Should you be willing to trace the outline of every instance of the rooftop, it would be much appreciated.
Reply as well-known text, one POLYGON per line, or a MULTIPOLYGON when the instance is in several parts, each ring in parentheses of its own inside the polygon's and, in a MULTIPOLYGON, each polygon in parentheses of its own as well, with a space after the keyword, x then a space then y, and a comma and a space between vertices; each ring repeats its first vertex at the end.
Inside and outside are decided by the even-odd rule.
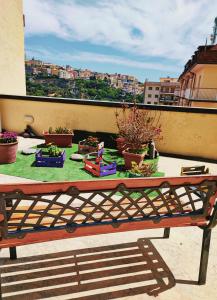
MULTIPOLYGON (((180 159, 171 157, 164 156, 160 156, 158 164, 158 169, 165 174, 166 177, 173 177, 180 176, 180 172, 182 167, 186 166, 190 166, 205 165, 209 168, 211 174, 217 174, 217 164, 213 163, 203 162, 195 160, 184 159, 180 159)), ((17 173, 23 174, 23 177, 19 176, 15 176, 4 174, 2 173, 11 173, 11 171, 6 171, 12 167, 16 164, 12 164, 6 167, 0 165, 0 183, 31 182, 36 182, 40 180, 28 179, 29 175, 23 169, 17 170, 17 173)), ((44 139, 28 138, 18 137, 19 143, 18 151, 22 152, 20 151, 30 148, 35 147, 44 143, 44 139)), ((29 158, 23 155, 23 160, 29 163, 29 158)), ((49 177, 47 178, 52 178, 47 181, 56 181, 55 177, 49 177)), ((90 178, 86 178, 86 172, 83 179, 89 179, 93 177, 91 175, 90 178)), ((35 176, 41 176, 36 174, 34 175, 30 174, 30 177, 35 176)), ((77 180, 74 178, 70 178, 67 180, 77 180)), ((15 168, 19 168, 19 164, 17 164, 15 168)), ((70 148, 70 152, 74 151, 70 148)), ((23 165, 20 166, 23 167, 23 165)), ((73 177, 73 172, 72 175, 73 177)))
MULTIPOLYGON (((17 261, 9 260, 8 248, 1 250, 1 276, 3 297, 7 299, 51 299, 60 300, 75 299, 80 300, 134 299, 138 300, 157 299, 149 293, 153 286, 159 288, 158 300, 194 300, 198 299, 209 300, 217 299, 215 289, 217 274, 216 258, 217 234, 216 227, 212 232, 213 237, 211 244, 207 281, 206 285, 198 286, 197 279, 200 256, 202 232, 199 227, 180 228, 172 228, 170 239, 163 239, 163 230, 140 230, 121 233, 103 234, 22 246, 18 246, 18 257, 17 261)), ((59 126, 72 128, 79 132, 94 133, 98 136, 103 136, 111 142, 113 135, 118 133, 115 121, 115 113, 121 110, 123 103, 91 100, 45 97, 25 96, 25 86, 23 13, 21 0, 13 1, 3 1, 1 24, 1 68, 2 74, 0 82, 0 128, 20 133, 24 131, 27 125, 31 125, 38 136, 42 136, 43 131, 59 126)), ((186 166, 204 165, 209 168, 211 174, 217 174, 217 154, 216 147, 217 125, 217 109, 142 105, 138 105, 139 109, 148 111, 155 115, 159 115, 163 137, 156 145, 161 154, 159 161, 159 170, 165 173, 165 181, 167 176, 179 176, 181 167, 186 166)), ((19 191, 20 183, 33 182, 30 188, 37 188, 51 184, 46 183, 42 184, 38 181, 45 179, 39 177, 35 180, 25 172, 25 166, 18 168, 19 173, 7 172, 11 167, 0 166, 0 177, 1 191, 7 188, 15 190, 14 183, 18 183, 16 193, 19 202, 23 202, 23 191, 19 191)), ((198 51, 186 66, 183 74, 189 70, 197 63, 205 63, 205 58, 210 63, 216 63, 216 47, 198 47, 198 51)), ((19 150, 37 146, 43 142, 41 139, 31 139, 19 137, 19 150)), ((33 200, 40 204, 45 194, 39 198, 33 194, 33 200)), ((17 204, 18 215, 13 218, 24 217, 17 204)), ((43 232, 45 224, 39 223, 39 229, 43 232)), ((53 231, 47 232, 50 238, 54 237, 53 231)), ((142 179, 142 184, 146 185, 147 179, 142 179)), ((30 201, 24 198, 25 206, 30 201)), ((3 229, 8 230, 6 221, 3 229)), ((39 209, 43 215, 46 209, 39 209)), ((85 192, 91 187, 89 182, 85 192)), ((30 212, 29 219, 34 219, 30 212)), ((84 199, 84 203, 89 205, 88 201, 84 199)), ((12 241, 8 238, 5 243, 12 241)), ((202 196, 200 200, 203 205, 202 196)))
POLYGON ((181 79, 183 75, 190 71, 196 64, 217 64, 217 45, 209 45, 205 46, 199 46, 192 56, 191 59, 189 59, 184 68, 184 70, 180 76, 179 75, 179 80, 181 79))
MULTIPOLYGON (((8 260, 8 250, 1 250, 4 265, 3 270, 3 280, 4 296, 26 299, 30 297, 36 300, 39 289, 42 299, 48 297, 52 299, 121 299, 147 299, 147 288, 153 281, 148 281, 144 274, 150 273, 157 274, 152 264, 148 270, 143 268, 150 260, 145 246, 151 247, 154 257, 160 262, 160 266, 168 275, 168 280, 174 282, 175 277, 176 286, 166 289, 158 275, 154 280, 161 285, 162 293, 157 297, 162 300, 179 299, 195 300, 199 298, 206 299, 215 299, 215 292, 213 288, 216 281, 215 250, 217 237, 216 230, 213 230, 213 237, 208 272, 207 285, 200 287, 196 285, 199 261, 202 230, 195 228, 188 228, 188 235, 185 228, 173 228, 170 239, 162 239, 163 230, 148 230, 68 239, 64 242, 58 241, 18 247, 18 258, 16 262, 8 260), (70 266, 77 269, 76 274, 70 272, 70 266), (75 268, 74 258, 79 261, 75 268), (72 276, 74 282, 67 283, 72 276), (10 280, 13 273, 14 281, 10 280), (96 268, 93 273, 93 263, 96 268), (144 259, 138 261, 139 256, 144 259)), ((115 120, 115 112, 123 107, 121 103, 110 103, 102 101, 79 100, 55 98, 1 95, 0 100, 0 106, 2 118, 2 127, 17 132, 21 132, 29 121, 36 132, 40 134, 51 126, 67 126, 84 132, 89 131, 94 132, 99 136, 103 134, 107 139, 111 140, 111 133, 116 133, 115 120)), ((216 109, 151 106, 152 105, 139 105, 140 109, 150 110, 154 113, 160 113, 162 129, 164 136, 163 140, 159 143, 158 148, 162 154, 159 161, 159 170, 165 172, 165 176, 179 176, 182 166, 206 165, 210 170, 211 174, 217 174, 216 155, 216 145, 215 141, 217 126, 216 109)), ((0 171, 0 183, 20 183, 34 181, 26 178, 5 175, 0 171)), ((31 139, 19 137, 19 151, 43 143, 41 139, 31 139)), ((153 295, 148 298, 154 299, 153 295)))
POLYGON ((143 84, 146 86, 150 85, 153 86, 153 85, 158 86, 172 86, 176 87, 181 85, 180 84, 179 82, 159 82, 147 81, 143 84))
MULTIPOLYGON (((173 228, 169 239, 162 239, 163 230, 154 230, 136 231, 96 236, 67 239, 64 243, 60 241, 50 242, 27 246, 18 248, 18 261, 12 261, 8 260, 8 249, 3 249, 0 254, 5 263, 2 268, 4 296, 16 299, 30 299, 37 299, 39 290, 41 298, 59 299, 63 300, 70 299, 134 299, 138 300, 149 299, 157 299, 153 296, 147 296, 148 288, 152 283, 157 282, 161 288, 158 298, 162 300, 177 299, 195 300, 199 298, 204 299, 215 299, 216 293, 214 287, 217 273, 215 255, 217 236, 217 231, 214 229, 209 264, 207 284, 203 286, 196 285, 200 251, 200 247, 202 231, 197 228, 188 228, 188 235, 185 228, 173 228), (157 274, 154 265, 149 263, 154 259, 158 261, 158 268, 167 273, 167 279, 157 274), (165 288, 162 280, 167 280, 175 283, 175 286, 165 288), (71 273, 70 268, 74 269, 76 257, 77 263, 77 273, 71 273), (144 274, 154 274, 153 280, 149 280, 144 274), (13 280, 11 281, 11 271, 13 271, 13 280)), ((211 174, 217 174, 217 164, 211 163, 160 156, 159 167, 167 176, 179 176, 181 167, 205 164, 210 170, 211 174)), ((39 145, 44 141, 40 139, 33 139, 19 137, 19 151, 39 145)), ((0 174, 0 183, 35 182, 29 179, 0 174)))

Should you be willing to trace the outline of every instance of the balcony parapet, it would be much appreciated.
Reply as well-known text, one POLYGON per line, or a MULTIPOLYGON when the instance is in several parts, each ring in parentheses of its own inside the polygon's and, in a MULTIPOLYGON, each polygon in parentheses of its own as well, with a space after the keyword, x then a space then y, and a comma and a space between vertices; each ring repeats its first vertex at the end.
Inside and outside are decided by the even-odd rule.
MULTIPOLYGON (((0 95, 0 108, 2 128, 12 131, 21 132, 25 129, 30 116, 33 121, 31 125, 36 133, 40 135, 50 127, 54 128, 59 126, 71 128, 74 130, 98 134, 104 133, 110 137, 118 133, 115 115, 117 111, 121 112, 122 103, 118 102, 114 102, 90 100, 59 98, 28 96, 0 95)), ((154 116, 159 115, 163 138, 157 144, 158 150, 162 153, 170 154, 206 160, 211 159, 217 161, 216 141, 217 131, 217 108, 193 107, 185 107, 164 105, 138 104, 139 109, 144 110, 152 111, 154 116)), ((131 102, 129 106, 134 105, 131 102)))
MULTIPOLYGON (((71 98, 53 97, 37 96, 33 96, 25 95, 27 96, 15 95, 8 95, 0 94, 0 101, 5 99, 6 100, 16 100, 37 102, 54 103, 74 104, 77 105, 96 106, 116 108, 122 108, 124 104, 130 107, 131 107, 135 104, 132 103, 122 102, 114 102, 102 100, 77 99, 71 98)), ((212 109, 200 107, 194 107, 196 108, 191 107, 175 106, 164 105, 166 106, 159 105, 153 104, 155 105, 149 104, 137 104, 138 108, 142 109, 155 110, 164 111, 185 112, 198 113, 217 114, 217 109, 212 109)))

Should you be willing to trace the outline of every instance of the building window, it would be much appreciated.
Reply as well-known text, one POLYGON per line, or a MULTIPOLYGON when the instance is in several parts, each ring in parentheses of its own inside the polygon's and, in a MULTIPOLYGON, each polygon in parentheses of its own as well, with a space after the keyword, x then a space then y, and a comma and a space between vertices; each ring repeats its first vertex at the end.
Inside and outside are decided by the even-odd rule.
POLYGON ((152 87, 148 87, 148 90, 152 90, 152 87))
POLYGON ((147 104, 151 104, 150 100, 149 102, 148 100, 147 104))
POLYGON ((158 98, 158 95, 155 95, 155 98, 158 98))
POLYGON ((155 105, 159 104, 157 103, 159 102, 154 102, 155 105))
POLYGON ((148 98, 151 98, 151 94, 148 94, 148 98))
POLYGON ((159 90, 159 87, 156 87, 155 90, 159 90))

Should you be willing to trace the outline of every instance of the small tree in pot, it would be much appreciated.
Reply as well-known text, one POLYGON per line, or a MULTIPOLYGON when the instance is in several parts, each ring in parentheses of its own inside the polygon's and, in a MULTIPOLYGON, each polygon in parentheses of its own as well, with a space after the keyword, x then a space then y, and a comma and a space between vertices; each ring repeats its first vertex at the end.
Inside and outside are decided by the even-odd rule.
POLYGON ((16 160, 16 155, 18 146, 17 135, 16 133, 12 132, 5 132, 1 134, 0 135, 0 163, 3 164, 14 163, 16 160))
POLYGON ((150 141, 155 141, 161 139, 161 129, 159 125, 159 117, 154 111, 154 115, 151 111, 139 110, 134 103, 134 107, 128 108, 124 107, 122 111, 122 115, 116 113, 116 118, 120 136, 124 139, 125 143, 125 148, 122 153, 124 157, 125 163, 125 168, 130 169, 133 161, 139 164, 143 161, 146 154, 148 150, 148 145, 150 141))

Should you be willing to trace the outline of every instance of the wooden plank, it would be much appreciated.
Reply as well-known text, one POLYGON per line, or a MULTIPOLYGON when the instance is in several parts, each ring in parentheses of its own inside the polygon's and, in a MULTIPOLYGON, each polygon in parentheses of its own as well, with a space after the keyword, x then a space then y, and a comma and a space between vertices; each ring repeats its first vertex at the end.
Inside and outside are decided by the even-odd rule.
POLYGON ((111 224, 103 225, 98 225, 86 226, 78 227, 74 232, 70 233, 65 230, 66 229, 61 230, 43 231, 30 233, 25 235, 22 239, 15 238, 5 239, 0 242, 0 248, 3 248, 35 243, 44 242, 61 239, 79 237, 84 236, 88 236, 102 234, 114 233, 128 231, 149 229, 171 227, 199 226, 204 226, 207 222, 206 218, 202 217, 198 217, 193 220, 190 216, 183 217, 165 218, 159 219, 159 222, 155 222, 152 220, 132 222, 121 223, 119 227, 114 228, 111 224))
MULTIPOLYGON (((18 221, 22 219, 25 215, 25 213, 13 213, 8 222, 9 224, 14 221, 18 221)), ((29 214, 27 220, 26 218, 26 222, 32 222, 29 220, 38 220, 38 217, 39 219, 41 215, 39 214, 29 214)), ((66 210, 65 212, 60 215, 64 217, 71 216, 69 217, 73 216, 74 213, 70 210, 66 210)), ((150 206, 143 210, 143 211, 145 214, 149 214, 153 210, 151 206, 150 206)), ((168 210, 165 210, 165 207, 163 207, 159 209, 158 212, 163 215, 168 213, 168 210)), ((117 208, 110 211, 110 214, 116 213, 115 215, 120 214, 118 213, 123 212, 119 209, 117 208)), ((128 211, 132 214, 136 212, 138 210, 134 208, 130 208, 126 210, 128 211)), ((55 210, 57 211, 48 212, 48 214, 52 214, 55 217, 59 212, 59 210, 55 210)), ((104 212, 96 211, 94 214, 95 219, 98 216, 96 215, 100 215, 104 212)), ((53 218, 51 216, 47 215, 48 216, 45 215, 43 219, 43 220, 51 218, 50 219, 52 223, 53 218)), ((190 212, 193 210, 187 209, 183 209, 184 212, 190 212)), ((77 222, 82 221, 85 217, 84 215, 83 219, 76 219, 77 222)), ((140 212, 139 214, 138 212, 137 217, 141 217, 143 216, 140 212)), ((90 210, 82 210, 87 213, 90 212, 92 211, 90 210)), ((177 210, 177 211, 173 213, 180 213, 182 212, 177 210)), ((175 207, 170 206, 170 208, 171 210, 175 208, 175 207)), ((153 212, 154 213, 149 216, 152 216, 157 215, 153 212)), ((102 219, 108 219, 108 217, 106 217, 102 219)))
MULTIPOLYGON (((25 214, 29 210, 29 206, 18 206, 14 212, 10 220, 14 219, 17 217, 19 218, 25 214)), ((131 201, 125 201, 123 200, 119 205, 124 209, 128 207, 130 204, 130 208, 128 208, 129 211, 133 210, 137 210, 136 209, 134 205, 131 201)), ((56 207, 55 205, 54 209, 52 206, 47 213, 55 215, 59 213, 62 209, 62 207, 56 207)), ((65 209, 62 215, 70 215, 74 214, 73 209, 78 210, 80 208, 76 206, 71 209, 65 209)), ((162 209, 165 209, 165 205, 164 202, 159 200, 154 202, 154 206, 157 208, 163 205, 162 209)), ((82 209, 82 212, 89 213, 90 211, 90 214, 94 208, 95 210, 95 206, 89 206, 82 209)), ((46 209, 46 206, 40 206, 40 210, 37 206, 35 206, 33 212, 37 213, 38 212, 40 213, 46 209)), ((99 207, 106 210, 110 210, 110 208, 114 205, 108 204, 104 204, 99 207)), ((141 208, 149 202, 146 201, 139 201, 135 203, 141 208)), ((169 208, 172 210, 179 207, 178 204, 176 205, 168 203, 169 208)), ((114 207, 112 211, 110 212, 116 211, 120 211, 119 207, 114 207)), ((30 213, 28 217, 29 218, 33 217, 36 215, 30 213)), ((148 205, 144 209, 148 209, 153 207, 150 205, 148 205)), ((9 206, 7 209, 8 213, 9 211, 10 213, 11 209, 9 206)), ((188 209, 183 208, 183 210, 188 211, 188 209)))
POLYGON ((158 186, 165 182, 167 182, 171 185, 195 184, 199 184, 206 180, 217 181, 217 175, 213 176, 209 175, 203 175, 201 176, 188 176, 178 177, 138 178, 119 179, 83 181, 61 182, 55 182, 43 183, 45 182, 38 183, 0 184, 0 193, 4 193, 13 192, 19 190, 28 195, 35 194, 45 194, 61 192, 65 192, 71 187, 75 187, 82 191, 109 190, 115 189, 119 184, 125 184, 127 188, 149 188, 158 186))
MULTIPOLYGON (((8 230, 16 230, 17 228, 17 226, 13 226, 14 223, 19 224, 21 223, 22 218, 18 219, 17 217, 17 219, 13 219, 8 222, 8 230)), ((53 221, 53 218, 49 217, 44 217, 42 221, 40 222, 40 226, 48 226, 48 228, 53 221)), ((37 223, 38 219, 38 217, 34 217, 36 218, 28 218, 25 223, 29 225, 33 225, 37 223)), ((68 221, 58 220, 55 226, 62 225, 66 225, 68 221)), ((84 217, 80 219, 76 219, 76 223, 79 224, 83 223, 81 222, 85 219, 85 215, 84 217)), ((105 217, 104 216, 103 221, 113 221, 113 219, 109 217, 105 217)), ((168 211, 160 210, 159 213, 163 215, 162 216, 166 214, 167 212, 168 211)), ((118 220, 128 220, 127 217, 119 217, 118 220)), ((141 218, 144 216, 141 214, 137 214, 136 218, 141 218)), ((94 216, 97 220, 97 218, 98 213, 95 213, 94 216)), ((87 225, 92 223, 95 221, 89 221, 87 224, 87 225)), ((22 226, 22 229, 28 228, 30 228, 26 226, 22 226)), ((155 214, 152 214, 151 213, 150 218, 155 216, 155 214)), ((150 210, 146 212, 147 214, 151 212, 151 208, 150 210)), ((117 212, 117 213, 118 214, 120 211, 117 212)), ((98 219, 100 219, 100 215, 99 217, 98 219)))

